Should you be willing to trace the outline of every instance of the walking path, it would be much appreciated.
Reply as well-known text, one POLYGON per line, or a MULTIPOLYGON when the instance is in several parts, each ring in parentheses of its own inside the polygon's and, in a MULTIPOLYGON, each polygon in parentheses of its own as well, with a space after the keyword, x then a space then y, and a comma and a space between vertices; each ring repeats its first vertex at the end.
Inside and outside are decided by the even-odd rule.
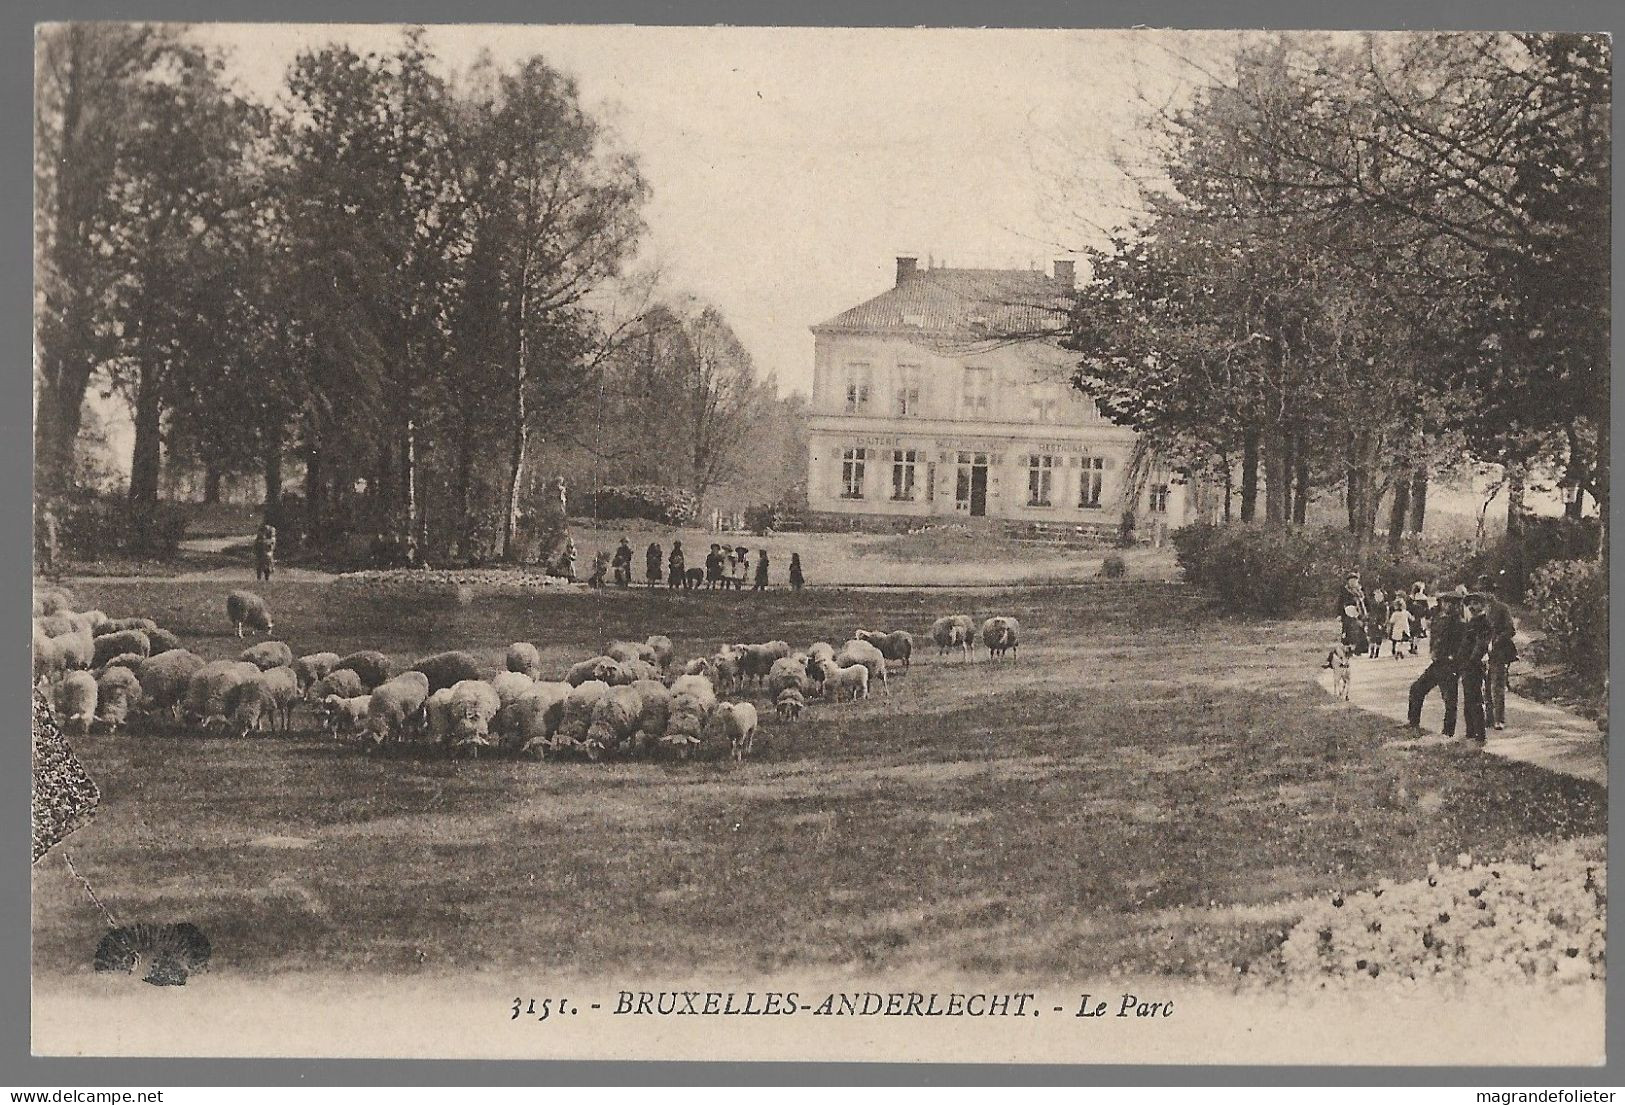
MULTIPOLYGON (((1503 731, 1489 730, 1485 752, 1534 765, 1607 786, 1606 742, 1594 723, 1560 708, 1526 699, 1509 691, 1506 696, 1507 728, 1503 731)), ((1403 724, 1406 719, 1410 683, 1427 667, 1425 655, 1395 660, 1386 655, 1376 660, 1354 659, 1349 699, 1354 706, 1403 724)), ((1447 743, 1440 734, 1444 706, 1438 691, 1430 693, 1422 714, 1423 737, 1389 741, 1389 748, 1414 748, 1447 743)), ((1331 672, 1322 672, 1321 685, 1331 691, 1331 672)), ((1463 739, 1464 723, 1458 716, 1457 740, 1463 739)))

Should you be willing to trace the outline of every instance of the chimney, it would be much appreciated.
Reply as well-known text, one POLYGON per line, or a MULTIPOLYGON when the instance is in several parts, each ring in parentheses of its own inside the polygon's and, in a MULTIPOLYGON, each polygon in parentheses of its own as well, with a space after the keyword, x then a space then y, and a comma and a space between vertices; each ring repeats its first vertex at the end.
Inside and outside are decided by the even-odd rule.
POLYGON ((917 272, 917 258, 912 256, 897 256, 896 261, 896 283, 900 285, 917 272))
POLYGON ((1075 262, 1071 260, 1055 260, 1054 265, 1054 278, 1056 282, 1069 289, 1075 287, 1075 262))

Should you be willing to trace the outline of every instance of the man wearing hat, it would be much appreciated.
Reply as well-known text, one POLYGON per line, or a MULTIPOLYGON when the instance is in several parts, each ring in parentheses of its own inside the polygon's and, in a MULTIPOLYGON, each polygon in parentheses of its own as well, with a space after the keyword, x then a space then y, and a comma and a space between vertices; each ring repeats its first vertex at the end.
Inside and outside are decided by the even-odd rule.
POLYGON ((1342 629, 1342 640, 1358 654, 1364 652, 1369 645, 1365 627, 1368 614, 1366 601, 1358 572, 1349 572, 1338 598, 1338 606, 1342 629))
POLYGON ((1487 660, 1491 647, 1491 630, 1488 617, 1488 599, 1483 593, 1473 592, 1465 596, 1461 639, 1456 653, 1467 739, 1481 744, 1486 740, 1485 689, 1487 660))
POLYGON ((1505 701, 1509 666, 1519 658, 1515 642, 1516 624, 1510 608, 1496 593, 1496 578, 1484 574, 1476 582, 1477 590, 1486 597, 1486 620, 1490 635, 1490 644, 1486 669, 1486 704, 1487 720, 1497 730, 1505 729, 1505 701))
POLYGON ((1421 713, 1427 694, 1437 687, 1444 702, 1443 736, 1454 738, 1457 720, 1459 674, 1457 656, 1463 637, 1462 605, 1466 594, 1464 586, 1440 595, 1429 635, 1429 665, 1410 686, 1407 727, 1419 731, 1421 713))

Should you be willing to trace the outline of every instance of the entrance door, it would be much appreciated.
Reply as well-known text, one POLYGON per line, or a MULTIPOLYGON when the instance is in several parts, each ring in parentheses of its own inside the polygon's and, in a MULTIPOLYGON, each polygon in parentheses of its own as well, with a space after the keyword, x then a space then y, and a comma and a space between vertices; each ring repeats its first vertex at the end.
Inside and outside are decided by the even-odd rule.
POLYGON ((972 466, 970 482, 970 515, 977 517, 986 516, 986 498, 988 469, 984 463, 972 466))

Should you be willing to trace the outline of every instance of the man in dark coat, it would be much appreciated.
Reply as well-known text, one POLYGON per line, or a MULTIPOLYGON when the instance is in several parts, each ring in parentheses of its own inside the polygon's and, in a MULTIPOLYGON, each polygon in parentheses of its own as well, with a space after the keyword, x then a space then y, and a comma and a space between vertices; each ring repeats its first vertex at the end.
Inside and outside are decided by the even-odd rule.
POLYGON ((674 541, 668 557, 668 588, 673 589, 679 589, 684 587, 686 582, 686 571, 685 558, 680 541, 674 541))
POLYGON ((658 586, 663 578, 663 553, 661 547, 658 543, 651 543, 646 550, 646 582, 651 587, 658 586))
POLYGON ((632 573, 633 552, 628 540, 623 536, 613 556, 612 563, 614 578, 617 585, 623 588, 629 585, 632 573))
POLYGON ((1486 595, 1474 593, 1468 595, 1464 604, 1464 619, 1461 639, 1457 653, 1467 740, 1482 744, 1486 740, 1485 689, 1487 661, 1491 646, 1491 633, 1486 595))
POLYGON ((1478 590, 1484 594, 1487 606, 1486 619, 1490 634, 1490 645, 1486 669, 1486 703, 1487 721, 1497 730, 1504 730, 1506 717, 1505 704, 1509 668, 1518 658, 1515 636, 1517 629, 1510 607, 1496 595, 1496 579, 1482 575, 1477 582, 1478 590))
POLYGON ((1444 703, 1443 736, 1454 737, 1457 721, 1459 675, 1456 654, 1461 644, 1463 625, 1461 618, 1462 595, 1459 591, 1442 595, 1433 619, 1433 629, 1429 636, 1430 663, 1410 686, 1407 725, 1414 730, 1419 730, 1421 713, 1427 695, 1435 688, 1439 690, 1444 703))

